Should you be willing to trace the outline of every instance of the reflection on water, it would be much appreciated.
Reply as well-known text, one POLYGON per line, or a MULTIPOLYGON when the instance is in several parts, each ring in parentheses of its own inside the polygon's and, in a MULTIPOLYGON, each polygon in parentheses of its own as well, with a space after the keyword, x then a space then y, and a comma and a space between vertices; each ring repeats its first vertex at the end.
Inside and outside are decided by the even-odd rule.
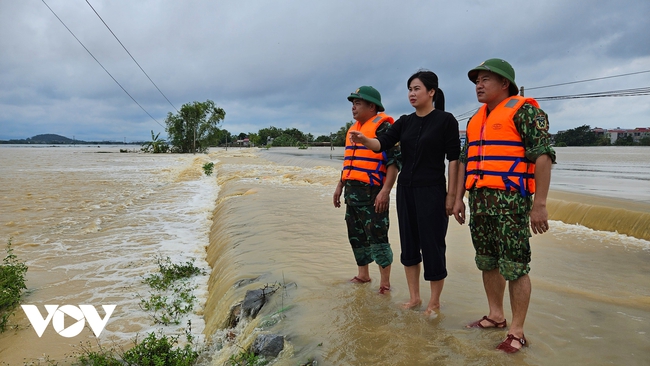
MULTIPOLYGON (((466 330, 463 325, 481 317, 487 311, 479 272, 475 267, 468 229, 451 221, 448 234, 448 272, 439 315, 425 318, 420 311, 405 311, 398 306, 408 298, 408 290, 399 258, 399 244, 393 192, 390 237, 395 256, 389 296, 378 295, 378 270, 371 266, 372 283, 355 286, 347 281, 357 272, 345 231, 344 210, 332 207, 332 194, 339 177, 341 161, 327 150, 285 150, 228 149, 197 156, 122 154, 82 154, 65 151, 10 154, 0 146, 0 197, 10 205, 0 215, 0 237, 14 236, 17 254, 29 261, 30 303, 102 301, 107 300, 120 304, 106 327, 107 336, 116 334, 126 340, 147 329, 148 318, 137 308, 138 277, 155 266, 150 257, 161 252, 176 258, 196 258, 198 265, 211 266, 211 275, 198 283, 204 305, 195 315, 199 333, 203 328, 214 349, 208 364, 221 366, 232 355, 249 346, 258 333, 278 333, 287 336, 286 348, 275 364, 296 365, 313 357, 322 365, 461 365, 650 364, 648 324, 650 320, 650 288, 648 280, 649 241, 554 221, 550 233, 532 238, 533 254, 532 270, 533 294, 525 332, 532 345, 520 354, 509 356, 493 351, 506 332, 466 330), (242 322, 235 330, 224 329, 229 310, 244 298, 245 291, 276 283, 285 285, 250 323, 242 322), (214 161, 216 177, 203 177, 200 166, 206 161, 214 161), (270 325, 261 322, 281 310, 278 323, 270 325), (8 169, 4 159, 10 155, 14 163, 8 169)), ((23 357, 37 357, 44 353, 58 356, 70 351, 79 339, 62 339, 55 334, 44 340, 36 338, 31 328, 0 337, 0 359, 21 362, 23 357)), ((422 280, 421 289, 426 297, 429 286, 422 280)), ((570 202, 573 196, 567 195, 561 201, 570 202)))

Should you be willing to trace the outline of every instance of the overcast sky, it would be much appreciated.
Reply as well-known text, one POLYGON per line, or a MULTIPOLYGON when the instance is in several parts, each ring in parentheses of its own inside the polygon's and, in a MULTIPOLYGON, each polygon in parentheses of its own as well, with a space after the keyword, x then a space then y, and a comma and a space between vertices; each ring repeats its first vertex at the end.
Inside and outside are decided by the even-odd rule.
MULTIPOLYGON (((0 139, 21 139, 48 132, 82 140, 149 141, 151 130, 164 136, 165 116, 187 102, 212 100, 227 112, 222 126, 232 133, 255 132, 264 127, 297 128, 316 137, 336 131, 352 118, 347 96, 361 85, 372 85, 380 91, 388 114, 396 116, 414 112, 407 99, 407 78, 421 67, 436 72, 446 97, 446 110, 458 116, 479 106, 466 72, 488 58, 504 58, 515 67, 517 85, 531 88, 632 73, 638 74, 528 91, 526 96, 541 97, 650 87, 650 0, 528 1, 500 0, 402 1, 328 1, 88 0, 172 104, 165 100, 111 34, 85 0, 44 0, 69 28, 140 105, 158 121, 147 115, 111 78, 64 27, 41 0, 0 0, 0 139)), ((576 99, 540 102, 549 116, 551 133, 586 125, 605 128, 650 127, 650 95, 629 97, 576 99)), ((467 121, 459 117, 462 130, 467 121)))

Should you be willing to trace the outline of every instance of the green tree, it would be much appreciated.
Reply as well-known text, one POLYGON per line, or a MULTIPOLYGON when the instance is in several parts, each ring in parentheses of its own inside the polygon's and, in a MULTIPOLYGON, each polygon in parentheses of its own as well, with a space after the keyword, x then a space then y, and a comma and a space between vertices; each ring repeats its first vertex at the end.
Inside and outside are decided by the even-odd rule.
POLYGON ((172 149, 175 152, 187 153, 196 151, 203 152, 207 151, 208 147, 217 144, 219 140, 220 134, 218 127, 219 123, 225 118, 225 111, 221 108, 216 106, 214 102, 210 100, 206 100, 206 102, 197 102, 187 103, 183 105, 177 114, 168 113, 166 120, 167 131, 172 149))
POLYGON ((146 142, 142 144, 141 151, 145 152, 156 153, 165 153, 169 151, 169 146, 165 140, 159 140, 160 133, 154 135, 153 129, 151 131, 152 141, 146 142))
POLYGON ((273 126, 268 127, 270 128, 264 128, 259 130, 258 133, 261 143, 265 145, 269 142, 269 138, 273 138, 274 139, 278 137, 283 134, 283 130, 275 127, 273 126))
POLYGON ((249 139, 250 143, 254 146, 259 146, 261 143, 261 139, 259 135, 260 134, 253 133, 249 133, 249 139))
POLYGON ((641 146, 650 146, 650 136, 646 136, 642 138, 641 138, 639 142, 641 146))
POLYGON ((603 137, 599 137, 596 142, 596 145, 599 146, 607 146, 611 145, 610 139, 604 136, 603 137))
POLYGON ((218 145, 225 144, 227 143, 225 142, 230 142, 232 141, 230 132, 229 131, 225 129, 221 129, 219 135, 218 141, 218 145))
POLYGON ((618 137, 616 140, 614 144, 614 145, 619 146, 633 146, 634 144, 633 137, 630 135, 626 135, 628 136, 618 137))
POLYGON ((579 127, 565 131, 559 132, 555 137, 555 142, 558 143, 562 142, 569 146, 591 146, 596 145, 598 141, 598 137, 592 132, 589 125, 584 125, 579 127))
POLYGON ((273 139, 272 147, 273 146, 295 146, 299 141, 292 136, 287 134, 283 134, 273 139))
POLYGON ((319 135, 315 140, 315 142, 329 142, 330 140, 330 136, 326 135, 319 135))
POLYGON ((348 121, 345 126, 341 127, 336 133, 334 136, 332 143, 335 146, 345 146, 345 144, 347 132, 351 126, 356 122, 352 121, 348 121))
POLYGON ((301 131, 295 128, 287 128, 289 129, 285 129, 283 133, 292 137, 297 141, 301 142, 305 142, 307 139, 304 133, 301 131))

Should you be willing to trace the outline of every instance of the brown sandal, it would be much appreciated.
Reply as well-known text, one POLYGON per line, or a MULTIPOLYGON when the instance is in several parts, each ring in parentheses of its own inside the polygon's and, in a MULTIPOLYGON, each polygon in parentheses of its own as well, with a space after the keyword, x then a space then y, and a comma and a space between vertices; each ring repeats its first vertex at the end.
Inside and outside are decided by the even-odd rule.
POLYGON ((385 294, 390 291, 391 291, 391 287, 381 286, 378 293, 381 294, 385 294))
POLYGON ((520 339, 512 334, 508 334, 506 339, 495 348, 509 354, 518 352, 522 348, 528 345, 527 339, 523 335, 520 339), (522 346, 521 348, 517 348, 512 346, 512 340, 519 342, 522 346))
POLYGON ((479 320, 467 325, 466 327, 469 328, 480 328, 487 329, 494 328, 499 329, 507 327, 507 322, 505 319, 501 322, 497 322, 491 319, 486 316, 485 316, 479 320), (483 320, 487 321, 495 326, 492 327, 486 327, 481 324, 483 320))

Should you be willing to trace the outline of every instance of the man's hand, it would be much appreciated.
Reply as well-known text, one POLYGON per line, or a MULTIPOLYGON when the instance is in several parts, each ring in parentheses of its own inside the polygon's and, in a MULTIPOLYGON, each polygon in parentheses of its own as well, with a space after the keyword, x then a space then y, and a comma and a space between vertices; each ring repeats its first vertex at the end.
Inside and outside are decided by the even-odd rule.
POLYGON ((534 204, 530 213, 530 220, 531 228, 534 234, 542 234, 549 230, 548 217, 548 213, 546 207, 543 205, 536 205, 534 204))
POLYGON ((334 207, 338 208, 341 207, 340 197, 341 197, 343 187, 343 183, 339 181, 333 195, 333 201, 334 207))
POLYGON ((462 225, 465 223, 465 205, 462 199, 457 199, 454 204, 452 211, 452 213, 459 224, 462 225))
POLYGON ((455 203, 455 198, 453 195, 447 194, 445 204, 445 208, 447 216, 449 216, 453 215, 453 207, 455 203))
POLYGON ((359 143, 364 144, 364 141, 368 139, 367 138, 362 132, 358 131, 351 131, 349 132, 350 140, 353 143, 359 143))
POLYGON ((380 213, 386 211, 389 207, 390 197, 388 192, 386 192, 382 189, 378 194, 375 200, 374 207, 375 207, 375 211, 376 213, 380 213))

